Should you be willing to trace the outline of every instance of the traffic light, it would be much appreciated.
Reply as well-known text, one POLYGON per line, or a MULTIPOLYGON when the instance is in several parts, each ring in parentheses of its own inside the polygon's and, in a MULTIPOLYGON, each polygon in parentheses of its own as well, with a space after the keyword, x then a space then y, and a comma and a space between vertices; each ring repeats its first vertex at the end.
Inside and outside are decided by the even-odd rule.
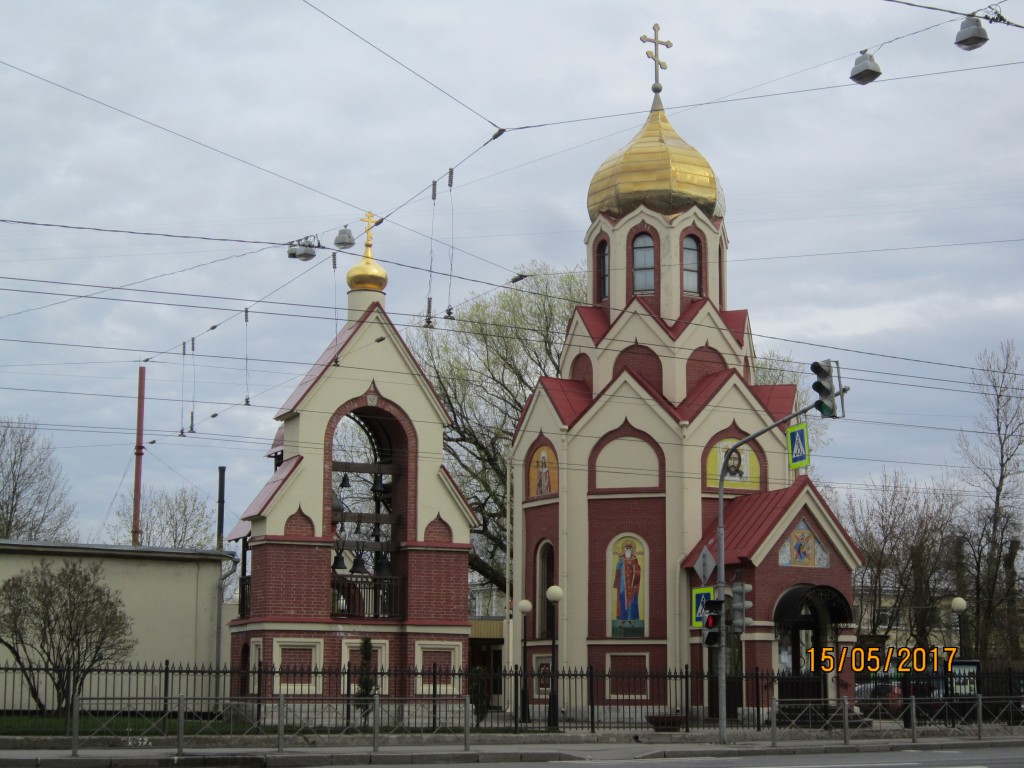
POLYGON ((704 645, 708 647, 720 647, 721 643, 721 627, 723 619, 724 600, 707 600, 705 603, 705 616, 703 622, 702 640, 704 645))
POLYGON ((732 628, 734 633, 740 634, 751 624, 753 620, 747 617, 747 611, 753 607, 752 602, 746 598, 751 591, 753 586, 742 582, 734 582, 732 586, 732 628))
POLYGON ((824 360, 811 363, 810 370, 818 377, 811 388, 820 396, 813 406, 821 413, 823 418, 838 418, 835 395, 836 389, 832 369, 832 360, 824 360))

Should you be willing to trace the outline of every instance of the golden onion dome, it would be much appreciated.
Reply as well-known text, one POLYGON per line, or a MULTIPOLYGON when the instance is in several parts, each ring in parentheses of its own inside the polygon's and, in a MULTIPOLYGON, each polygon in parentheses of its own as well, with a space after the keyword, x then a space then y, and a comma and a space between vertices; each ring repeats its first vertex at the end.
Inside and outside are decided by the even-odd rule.
POLYGON ((665 114, 660 97, 656 92, 648 119, 640 131, 627 146, 610 156, 599 168, 593 177, 588 192, 588 211, 592 222, 600 212, 619 218, 642 204, 655 211, 665 214, 679 213, 697 204, 708 216, 722 215, 724 206, 719 205, 719 190, 715 174, 707 160, 695 149, 678 136, 665 114))
POLYGON ((360 261, 347 272, 347 284, 351 290, 360 290, 383 291, 388 282, 388 276, 386 271, 380 264, 376 262, 372 254, 372 239, 368 239, 364 248, 364 253, 360 261))

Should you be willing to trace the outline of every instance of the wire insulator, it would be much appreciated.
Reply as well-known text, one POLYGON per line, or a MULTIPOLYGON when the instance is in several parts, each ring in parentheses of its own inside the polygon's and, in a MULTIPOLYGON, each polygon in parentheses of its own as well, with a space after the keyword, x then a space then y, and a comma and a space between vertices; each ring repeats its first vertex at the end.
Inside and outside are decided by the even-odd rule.
POLYGON ((190 420, 189 433, 195 433, 194 420, 194 411, 190 411, 190 420))
POLYGON ((249 322, 249 308, 245 306, 244 311, 244 322, 247 323, 249 322))
POLYGON ((448 187, 450 188, 453 186, 454 168, 449 168, 448 173, 448 187))
POLYGON ((335 270, 337 269, 337 252, 332 252, 332 269, 335 270))
POLYGON ((432 179, 432 184, 431 199, 436 202, 437 192, 437 181, 432 179))

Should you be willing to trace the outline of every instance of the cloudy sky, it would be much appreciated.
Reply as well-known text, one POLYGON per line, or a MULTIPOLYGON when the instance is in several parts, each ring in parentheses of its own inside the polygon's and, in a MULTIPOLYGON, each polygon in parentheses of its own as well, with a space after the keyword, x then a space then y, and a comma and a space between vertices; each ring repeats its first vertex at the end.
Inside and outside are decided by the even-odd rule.
MULTIPOLYGON (((188 483, 216 498, 217 466, 226 465, 228 528, 272 471, 264 455, 275 430, 272 414, 333 336, 353 255, 298 263, 272 244, 316 234, 327 244, 341 224, 355 225, 367 209, 392 216, 376 233, 374 253, 389 264, 388 309, 400 327, 424 311, 428 291, 442 308, 509 281, 516 265, 538 258, 569 270, 583 258, 587 186, 599 164, 632 137, 650 105, 653 68, 639 39, 657 22, 674 47, 664 53, 663 98, 677 132, 701 151, 721 178, 728 202, 730 307, 749 309, 758 349, 779 348, 803 363, 837 357, 851 389, 848 418, 831 426, 832 443, 815 457, 819 475, 843 488, 861 489, 886 466, 926 479, 955 464, 956 429, 969 426, 978 406, 967 385, 977 353, 1021 334, 1024 179, 1024 29, 991 25, 989 44, 969 54, 953 46, 958 17, 879 0, 622 2, 605 0, 488 2, 345 2, 338 0, 114 1, 6 0, 0 9, 0 218, 65 227, 0 223, 0 417, 29 415, 53 441, 71 487, 83 540, 101 541, 117 495, 131 489, 138 365, 147 362, 145 483, 172 489, 188 483), (857 51, 877 47, 883 78, 865 87, 847 80, 857 51), (89 228, 183 235, 176 238, 97 232, 89 228), (441 178, 436 202, 423 192, 441 178)), ((1006 0, 1001 9, 1009 20, 1024 22, 1024 1, 1006 0)), ((949 0, 945 7, 968 12, 977 6, 949 0)))

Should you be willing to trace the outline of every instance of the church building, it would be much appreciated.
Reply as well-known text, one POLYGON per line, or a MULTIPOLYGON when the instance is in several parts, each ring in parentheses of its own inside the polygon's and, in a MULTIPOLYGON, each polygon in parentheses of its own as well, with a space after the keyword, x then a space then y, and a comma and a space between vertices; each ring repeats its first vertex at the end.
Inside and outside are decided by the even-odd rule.
MULTIPOLYGON (((670 670, 717 673, 716 652, 703 647, 701 636, 702 605, 714 591, 719 474, 728 448, 797 410, 795 386, 755 384, 755 352, 749 314, 728 304, 726 209, 721 186, 709 162, 677 134, 663 109, 656 54, 654 100, 646 123, 627 146, 610 156, 594 173, 586 199, 591 224, 585 235, 590 297, 571 319, 557 377, 540 379, 517 425, 511 454, 515 480, 513 601, 531 601, 510 623, 515 660, 536 676, 535 701, 540 703, 556 637, 558 667, 628 674, 670 670), (556 584, 564 595, 556 606, 545 595, 556 584)), ((807 649, 853 644, 851 572, 861 562, 858 550, 809 477, 789 468, 785 424, 742 446, 725 471, 726 580, 751 584, 752 622, 742 634, 725 633, 728 674, 771 670, 796 675, 807 672, 807 649)), ((773 695, 799 698, 852 695, 852 675, 802 675, 799 688, 780 685, 773 695)), ((605 704, 622 699, 656 704, 657 691, 618 690, 611 682, 595 695, 605 704)), ((701 678, 691 693, 695 703, 715 701, 714 685, 701 678)), ((750 704, 751 693, 729 688, 730 709, 750 704)))
MULTIPOLYGON (((387 274, 371 254, 375 217, 367 213, 364 257, 348 273, 348 317, 345 325, 274 416, 280 424, 271 452, 275 471, 228 537, 243 543, 239 617, 231 623, 233 668, 292 670, 270 680, 241 680, 236 694, 250 693, 258 683, 263 694, 276 693, 339 695, 348 683, 335 673, 367 664, 377 671, 381 694, 410 695, 417 691, 388 691, 387 670, 440 669, 443 683, 456 684, 446 671, 463 669, 469 664, 468 567, 471 529, 479 522, 442 463, 443 430, 450 418, 384 309, 387 274), (370 658, 365 658, 364 641, 370 639, 370 658)), ((393 685, 412 684, 412 678, 397 678, 393 685)))

